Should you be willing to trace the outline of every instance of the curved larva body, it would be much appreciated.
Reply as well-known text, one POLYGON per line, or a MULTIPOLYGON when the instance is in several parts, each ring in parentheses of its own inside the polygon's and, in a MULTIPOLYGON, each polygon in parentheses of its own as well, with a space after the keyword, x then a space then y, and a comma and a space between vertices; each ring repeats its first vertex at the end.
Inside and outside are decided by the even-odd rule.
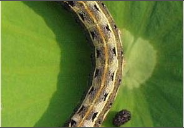
POLYGON ((88 32, 93 43, 95 50, 95 70, 93 75, 92 84, 84 100, 79 108, 76 112, 71 119, 69 123, 69 127, 95 127, 93 126, 99 127, 103 121, 109 110, 116 95, 121 81, 122 75, 123 52, 120 37, 120 33, 115 24, 105 5, 101 2, 93 1, 65 1, 64 3, 68 5, 71 10, 76 14, 81 22, 88 32))

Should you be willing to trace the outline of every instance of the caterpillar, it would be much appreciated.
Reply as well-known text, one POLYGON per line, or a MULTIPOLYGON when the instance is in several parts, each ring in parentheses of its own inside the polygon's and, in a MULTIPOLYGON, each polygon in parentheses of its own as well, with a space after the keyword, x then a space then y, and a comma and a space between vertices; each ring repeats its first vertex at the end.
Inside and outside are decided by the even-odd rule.
POLYGON ((103 2, 97 1, 63 1, 63 4, 69 8, 77 17, 88 33, 94 47, 95 65, 94 74, 93 72, 91 86, 88 91, 81 105, 71 118, 68 124, 68 127, 100 127, 110 109, 117 94, 120 84, 122 80, 123 62, 123 53, 120 32, 115 23, 106 6, 103 2))

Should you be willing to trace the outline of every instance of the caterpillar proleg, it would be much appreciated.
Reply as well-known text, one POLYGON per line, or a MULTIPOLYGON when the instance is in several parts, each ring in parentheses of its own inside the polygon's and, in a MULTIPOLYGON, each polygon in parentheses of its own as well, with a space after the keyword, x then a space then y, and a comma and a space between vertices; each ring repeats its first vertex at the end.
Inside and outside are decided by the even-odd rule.
POLYGON ((76 14, 79 20, 86 30, 89 35, 94 46, 95 56, 95 67, 94 72, 92 78, 91 86, 88 91, 81 105, 71 118, 69 122, 68 127, 100 127, 113 103, 118 91, 120 84, 122 80, 123 62, 123 53, 120 34, 120 30, 117 27, 105 4, 99 1, 64 1, 63 3, 68 6, 73 13, 76 14))

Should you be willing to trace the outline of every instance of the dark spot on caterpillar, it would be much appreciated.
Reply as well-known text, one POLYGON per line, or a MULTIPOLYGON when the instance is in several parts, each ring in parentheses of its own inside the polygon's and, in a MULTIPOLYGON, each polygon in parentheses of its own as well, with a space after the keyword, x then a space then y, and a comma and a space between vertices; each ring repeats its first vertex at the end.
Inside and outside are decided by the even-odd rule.
POLYGON ((123 51, 121 51, 121 57, 123 55, 123 51))
POLYGON ((115 54, 116 57, 116 51, 115 46, 112 50, 113 54, 115 54))
POLYGON ((130 120, 131 119, 131 115, 130 111, 124 110, 122 110, 116 114, 113 120, 113 124, 118 127, 122 125, 123 124, 124 124, 130 120))
POLYGON ((118 26, 114 25, 114 28, 117 29, 117 27, 118 26))
POLYGON ((119 83, 121 83, 121 81, 123 80, 119 79, 119 83))
POLYGON ((79 15, 84 22, 85 17, 85 13, 84 12, 80 12, 79 15))
POLYGON ((97 58, 99 57, 101 52, 99 51, 101 50, 96 50, 96 54, 97 58))
POLYGON ((94 87, 92 87, 88 94, 90 94, 94 91, 94 87))
POLYGON ((82 104, 82 106, 78 112, 79 113, 85 109, 85 108, 82 104))
POLYGON ((93 112, 92 118, 92 120, 93 122, 96 117, 98 113, 98 112, 94 113, 93 112))
POLYGON ((97 36, 95 32, 93 31, 90 32, 90 33, 93 39, 94 40, 97 36))
POLYGON ((104 8, 105 6, 105 4, 103 2, 101 3, 104 8))
POLYGON ((71 122, 71 127, 75 126, 76 125, 76 121, 72 120, 71 120, 70 124, 71 122))
POLYGON ((105 28, 106 30, 111 31, 109 27, 109 26, 108 24, 105 28))
POLYGON ((94 7, 98 12, 99 10, 99 9, 95 4, 94 7))
POLYGON ((68 1, 67 3, 73 7, 74 5, 75 7, 75 5, 74 1, 68 1))
POLYGON ((111 102, 107 104, 110 104, 108 105, 108 109, 110 109, 111 108, 113 103, 111 102))
POLYGON ((97 120, 96 121, 94 127, 100 127, 100 124, 101 126, 103 119, 102 121, 102 117, 101 117, 97 120))
POLYGON ((99 74, 99 69, 96 69, 95 73, 95 77, 97 77, 99 74))
POLYGON ((110 76, 110 77, 113 82, 114 78, 114 74, 113 72, 110 76))
POLYGON ((98 122, 98 124, 101 124, 102 123, 100 119, 98 122))
POLYGON ((104 96, 104 101, 105 101, 108 95, 108 93, 105 93, 104 96))

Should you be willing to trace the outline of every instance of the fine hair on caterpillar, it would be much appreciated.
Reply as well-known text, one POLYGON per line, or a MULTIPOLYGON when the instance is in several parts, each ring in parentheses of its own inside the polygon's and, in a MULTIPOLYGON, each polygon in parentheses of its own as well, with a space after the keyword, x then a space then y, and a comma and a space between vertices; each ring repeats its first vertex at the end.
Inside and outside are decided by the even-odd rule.
POLYGON ((90 87, 86 94, 84 99, 78 108, 72 116, 70 120, 67 125, 69 127, 100 127, 112 105, 113 102, 117 94, 120 84, 122 80, 123 62, 123 53, 121 41, 120 36, 120 32, 116 25, 105 4, 99 1, 63 1, 62 3, 77 17, 79 22, 84 28, 86 33, 91 41, 94 54, 92 60, 93 58, 93 65, 94 69, 91 78, 90 87))

